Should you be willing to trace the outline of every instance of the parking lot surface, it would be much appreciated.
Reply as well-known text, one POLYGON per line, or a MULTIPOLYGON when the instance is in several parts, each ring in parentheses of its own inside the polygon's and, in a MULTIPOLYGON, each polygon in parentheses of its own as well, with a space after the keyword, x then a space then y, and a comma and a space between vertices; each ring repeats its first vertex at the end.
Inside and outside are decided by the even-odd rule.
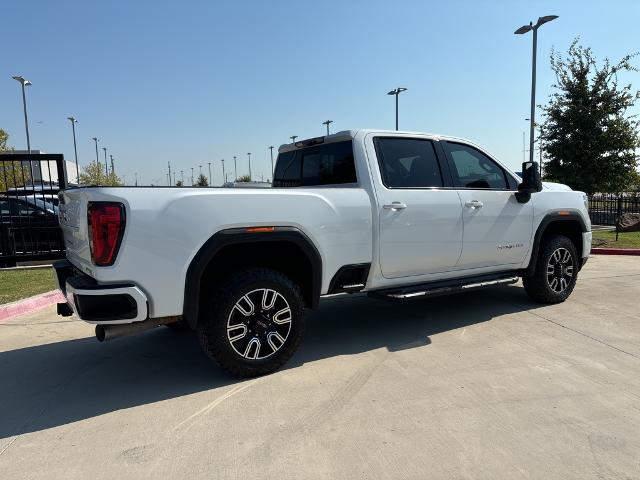
POLYGON ((322 300, 320 310, 308 316, 307 333, 298 353, 282 371, 258 379, 240 380, 231 377, 203 356, 193 334, 162 328, 101 344, 94 339, 91 325, 55 316, 54 308, 0 322, 0 476, 5 479, 222 478, 258 479, 455 478, 537 478, 541 479, 640 478, 640 258, 599 256, 590 258, 569 301, 559 305, 543 306, 530 302, 520 285, 406 303, 391 303, 355 295, 322 300))

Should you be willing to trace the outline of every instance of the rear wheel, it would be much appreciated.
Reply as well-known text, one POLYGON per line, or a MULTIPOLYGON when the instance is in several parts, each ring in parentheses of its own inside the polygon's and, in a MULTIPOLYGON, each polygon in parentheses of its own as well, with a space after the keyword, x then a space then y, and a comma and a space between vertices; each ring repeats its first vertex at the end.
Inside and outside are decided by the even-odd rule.
POLYGON ((533 275, 523 277, 524 289, 533 300, 543 303, 551 304, 565 301, 574 289, 578 273, 578 255, 574 244, 570 239, 562 235, 554 235, 543 240, 533 275))
POLYGON ((211 300, 207 302, 205 314, 199 319, 198 334, 203 350, 229 372, 235 375, 245 377, 261 375, 275 371, 291 357, 299 345, 304 329, 303 301, 300 289, 287 277, 281 273, 270 269, 252 268, 237 272, 215 287, 211 287, 211 300))

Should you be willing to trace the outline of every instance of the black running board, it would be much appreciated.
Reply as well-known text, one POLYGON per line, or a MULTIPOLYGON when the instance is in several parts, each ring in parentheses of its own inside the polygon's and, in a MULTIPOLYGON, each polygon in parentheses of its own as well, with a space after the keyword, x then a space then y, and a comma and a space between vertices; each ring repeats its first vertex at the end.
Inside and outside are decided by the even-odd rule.
POLYGON ((461 278, 427 283, 369 292, 368 295, 377 298, 400 300, 406 300, 416 298, 432 297, 457 293, 495 286, 513 284, 519 280, 519 276, 512 271, 510 272, 461 278))

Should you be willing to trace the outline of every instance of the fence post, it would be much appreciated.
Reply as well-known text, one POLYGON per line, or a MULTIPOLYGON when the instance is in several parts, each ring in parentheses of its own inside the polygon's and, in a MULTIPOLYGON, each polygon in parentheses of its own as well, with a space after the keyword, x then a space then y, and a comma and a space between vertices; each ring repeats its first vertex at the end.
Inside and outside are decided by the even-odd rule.
POLYGON ((622 196, 618 196, 617 201, 617 216, 615 220, 616 232, 616 243, 618 240, 619 233, 619 229, 618 227, 620 218, 622 214, 622 196))

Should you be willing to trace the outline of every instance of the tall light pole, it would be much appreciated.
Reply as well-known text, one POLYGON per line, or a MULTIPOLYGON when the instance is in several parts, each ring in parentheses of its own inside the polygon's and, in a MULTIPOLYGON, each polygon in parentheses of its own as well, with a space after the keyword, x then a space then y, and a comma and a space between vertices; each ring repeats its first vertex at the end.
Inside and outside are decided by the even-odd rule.
POLYGON ((173 186, 177 185, 176 184, 176 173, 174 170, 173 175, 173 186))
POLYGON ((79 169, 78 158, 77 149, 76 138, 75 125, 78 121, 73 117, 67 117, 67 118, 71 123, 72 127, 73 139, 75 158, 76 167, 77 171, 77 181, 78 185, 80 184, 79 177, 79 169))
POLYGON ((199 165, 199 174, 201 177, 202 173, 202 165, 199 165))
POLYGON ((271 179, 273 182, 274 169, 273 152, 274 146, 269 146, 270 152, 271 162, 272 168, 272 172, 271 179))
MULTIPOLYGON (((224 164, 224 159, 221 159, 223 174, 223 187, 225 182, 226 184, 226 176, 224 164)), ((237 178, 236 179, 237 181, 237 178)))
POLYGON ((171 186, 171 166, 169 160, 168 162, 168 172, 169 176, 168 181, 168 185, 171 186))
POLYGON ((321 124, 326 125, 327 136, 328 135, 330 134, 329 129, 329 125, 334 122, 331 120, 327 120, 321 124))
POLYGON ((108 175, 108 171, 107 154, 107 147, 102 147, 102 148, 104 152, 105 168, 105 173, 107 177, 108 175))
POLYGON ((194 184, 194 179, 193 175, 194 167, 191 167, 191 186, 195 185, 194 184))
POLYGON ((95 143, 96 161, 96 165, 100 164, 99 163, 98 149, 98 145, 99 139, 96 137, 92 137, 92 139, 95 143))
POLYGON ((299 137, 296 135, 292 135, 294 136, 289 137, 292 141, 292 143, 295 143, 295 139, 299 137))
POLYGON ((135 180, 135 187, 139 186, 138 185, 138 173, 136 172, 134 172, 135 180))
POLYGON ((211 162, 208 162, 209 178, 209 186, 212 186, 212 182, 211 167, 211 162))
POLYGON ((407 90, 408 89, 403 87, 399 87, 389 92, 388 91, 387 95, 394 95, 395 97, 395 128, 396 132, 399 128, 398 109, 399 104, 398 100, 399 94, 407 90))
POLYGON ((114 164, 113 155, 108 155, 110 156, 111 166, 111 170, 112 174, 114 177, 115 179, 115 171, 114 164))
POLYGON ((529 154, 529 159, 532 163, 534 159, 534 136, 535 114, 535 101, 536 79, 536 67, 537 45, 537 32, 540 26, 559 17, 555 15, 549 15, 547 16, 540 17, 534 26, 531 21, 529 25, 525 25, 517 29, 514 33, 519 35, 524 34, 532 30, 533 34, 532 63, 531 105, 530 106, 530 137, 529 141, 530 145, 529 154))
POLYGON ((184 186, 184 174, 183 170, 180 171, 181 175, 181 179, 182 185, 180 186, 184 186))
POLYGON ((29 154, 31 153, 30 138, 29 131, 27 110, 26 101, 25 87, 33 85, 30 81, 21 76, 12 76, 13 79, 17 81, 21 84, 24 117, 26 134, 27 144, 27 149, 29 154))
POLYGON ((249 152, 246 154, 248 155, 249 171, 249 182, 253 181, 252 180, 251 163, 251 153, 249 152))
MULTIPOLYGON (((234 181, 237 181, 238 176, 237 175, 237 157, 235 156, 233 156, 234 162, 234 172, 235 176, 234 181)), ((224 180, 224 177, 223 178, 224 180)))

